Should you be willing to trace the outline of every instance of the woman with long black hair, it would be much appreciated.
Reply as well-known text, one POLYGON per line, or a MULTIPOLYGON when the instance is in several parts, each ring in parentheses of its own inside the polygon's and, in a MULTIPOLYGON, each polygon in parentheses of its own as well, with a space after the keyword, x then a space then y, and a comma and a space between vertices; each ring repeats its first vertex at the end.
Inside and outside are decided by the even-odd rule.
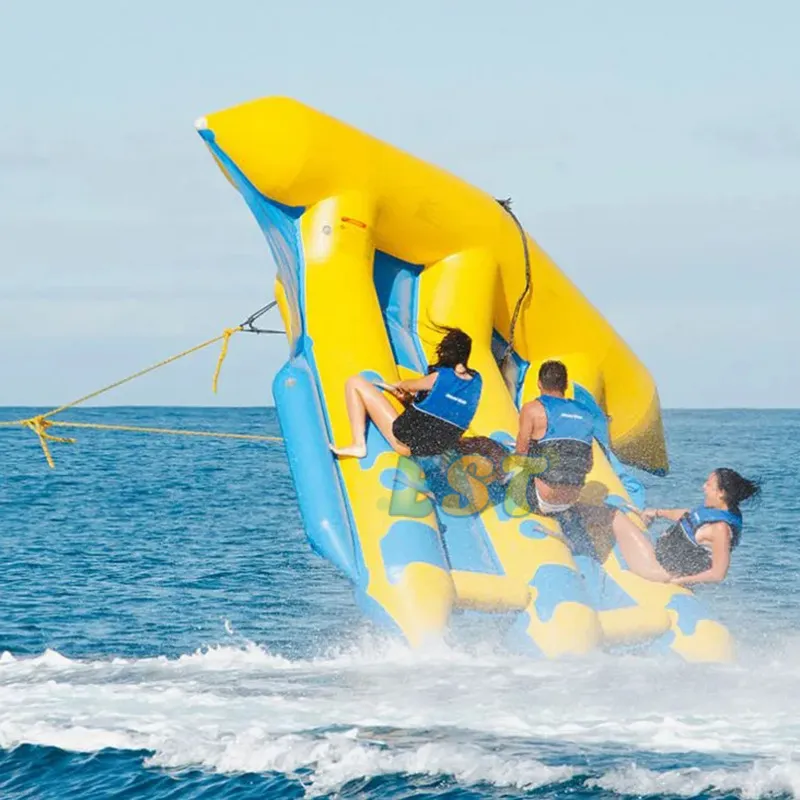
POLYGON ((366 457, 366 424, 369 417, 396 452, 404 456, 436 456, 455 448, 473 420, 481 394, 482 380, 480 374, 468 366, 472 343, 471 337, 459 328, 436 326, 444 335, 436 348, 436 362, 430 366, 427 376, 417 379, 405 380, 393 385, 372 383, 360 375, 349 378, 345 386, 347 411, 352 433, 352 443, 339 449, 331 444, 331 450, 340 457, 366 457), (400 414, 382 392, 380 387, 393 393, 406 407, 400 414))
POLYGON ((650 538, 621 511, 614 509, 581 508, 580 512, 589 519, 605 513, 611 518, 605 524, 609 525, 629 569, 640 576, 654 581, 678 584, 718 583, 724 580, 729 570, 732 552, 739 544, 743 523, 740 505, 760 492, 759 485, 729 468, 717 468, 709 474, 703 486, 704 502, 695 508, 656 509, 650 508, 641 512, 640 517, 647 526, 660 517, 674 522, 657 540, 654 546, 650 538))
POLYGON ((709 474, 703 486, 704 504, 693 509, 645 509, 641 515, 646 524, 662 517, 674 523, 656 540, 655 553, 657 561, 670 575, 670 582, 680 584, 713 583, 722 581, 727 576, 732 552, 740 543, 743 521, 740 505, 760 492, 760 485, 729 468, 717 468, 709 474))

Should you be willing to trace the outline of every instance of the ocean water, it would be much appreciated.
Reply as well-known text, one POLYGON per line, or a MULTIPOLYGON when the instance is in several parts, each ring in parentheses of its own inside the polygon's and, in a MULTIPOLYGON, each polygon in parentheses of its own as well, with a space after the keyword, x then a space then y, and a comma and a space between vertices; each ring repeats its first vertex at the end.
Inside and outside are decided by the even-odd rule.
MULTIPOLYGON (((800 584, 798 470, 800 459, 800 411, 676 411, 665 414, 673 472, 667 479, 645 478, 651 503, 665 506, 697 503, 703 478, 715 466, 729 465, 764 481, 763 501, 747 513, 744 536, 727 583, 701 592, 739 641, 738 662, 727 666, 692 665, 642 656, 598 656, 556 664, 507 655, 497 646, 502 619, 475 631, 458 624, 451 642, 434 650, 414 652, 363 622, 345 580, 307 547, 281 445, 81 431, 76 445, 53 445, 57 468, 49 471, 32 433, 0 430, 0 798, 230 798, 800 797, 800 584)), ((273 409, 108 408, 69 412, 63 418, 219 430, 279 433, 273 409)), ((31 414, 30 409, 0 409, 2 420, 31 414)))

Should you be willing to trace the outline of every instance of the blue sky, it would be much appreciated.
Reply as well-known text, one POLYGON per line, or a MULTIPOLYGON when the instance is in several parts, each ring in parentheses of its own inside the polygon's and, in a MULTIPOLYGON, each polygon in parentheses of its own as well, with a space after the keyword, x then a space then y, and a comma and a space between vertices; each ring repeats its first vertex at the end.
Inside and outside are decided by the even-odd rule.
MULTIPOLYGON (((653 372, 665 407, 799 406, 800 188, 800 6, 790 0, 756 3, 733 0, 670 3, 406 0, 402 3, 344 0, 336 4, 261 0, 138 2, 76 0, 72 2, 14 2, 4 5, 0 47, 0 286, 0 405, 57 405, 235 325, 271 296, 274 269, 264 241, 243 202, 225 182, 193 128, 195 117, 258 96, 281 93, 298 98, 453 171, 497 196, 511 196, 526 228, 621 333, 653 372)), ((271 402, 270 383, 287 352, 281 340, 241 336, 233 340, 217 397, 209 392, 216 352, 194 357, 108 395, 107 403, 256 405, 271 402)))

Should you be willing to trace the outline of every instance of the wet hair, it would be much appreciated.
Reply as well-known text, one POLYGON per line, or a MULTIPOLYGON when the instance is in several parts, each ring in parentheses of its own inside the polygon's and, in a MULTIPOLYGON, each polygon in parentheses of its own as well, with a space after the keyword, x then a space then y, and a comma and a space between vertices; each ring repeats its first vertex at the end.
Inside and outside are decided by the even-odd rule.
POLYGON ((548 391, 555 391, 563 393, 567 390, 567 370, 565 365, 559 361, 551 360, 543 363, 539 370, 538 379, 542 389, 548 391))
POLYGON ((429 371, 442 367, 455 368, 458 364, 462 364, 470 374, 476 373, 468 367, 468 361, 471 353, 472 343, 471 337, 459 328, 435 325, 435 329, 444 335, 436 347, 436 362, 430 366, 429 371))
POLYGON ((740 513, 739 505, 749 499, 757 496, 760 492, 760 485, 755 481, 745 478, 734 470, 727 468, 716 468, 714 472, 724 499, 730 511, 734 513, 740 513))

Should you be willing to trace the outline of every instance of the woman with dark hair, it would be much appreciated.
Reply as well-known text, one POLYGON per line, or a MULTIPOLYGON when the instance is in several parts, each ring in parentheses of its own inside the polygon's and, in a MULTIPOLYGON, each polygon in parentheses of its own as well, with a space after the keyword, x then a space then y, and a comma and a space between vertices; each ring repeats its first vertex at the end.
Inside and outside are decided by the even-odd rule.
POLYGON ((722 581, 728 573, 731 554, 740 541, 743 522, 740 504, 760 493, 759 485, 729 468, 719 468, 711 472, 704 484, 704 504, 694 509, 644 509, 642 519, 648 524, 659 517, 674 522, 656 541, 655 556, 659 563, 671 576, 671 583, 714 583, 722 581))
POLYGON ((404 456, 436 456, 454 448, 473 420, 481 394, 482 382, 480 374, 468 366, 472 343, 471 337, 459 328, 436 326, 444 335, 436 348, 437 359, 423 378, 402 381, 393 385, 372 383, 360 375, 351 377, 345 385, 347 411, 352 431, 352 443, 346 447, 338 448, 331 445, 331 449, 337 456, 363 458, 366 454, 366 420, 370 418, 397 453, 404 456), (393 393, 406 407, 400 414, 380 390, 378 386, 393 393))
POLYGON ((704 485, 704 504, 694 509, 646 509, 638 515, 647 526, 660 517, 674 522, 656 541, 655 547, 646 532, 642 530, 622 511, 608 506, 582 505, 574 507, 581 519, 597 530, 610 530, 630 571, 648 580, 678 584, 719 583, 725 578, 729 569, 731 552, 739 543, 742 526, 741 503, 757 494, 760 490, 758 484, 727 468, 718 468, 709 475, 704 485))

